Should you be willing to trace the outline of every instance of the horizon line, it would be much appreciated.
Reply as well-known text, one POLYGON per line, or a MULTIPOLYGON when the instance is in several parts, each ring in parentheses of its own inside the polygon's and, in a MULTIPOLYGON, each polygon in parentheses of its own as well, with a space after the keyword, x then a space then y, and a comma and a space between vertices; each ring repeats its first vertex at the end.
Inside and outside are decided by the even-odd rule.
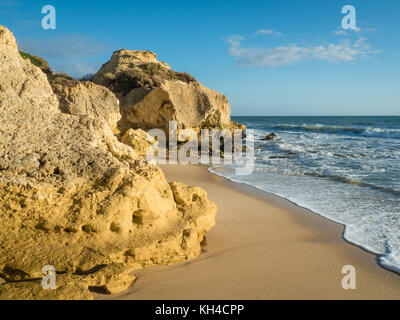
POLYGON ((399 115, 231 115, 231 117, 400 117, 400 113, 399 115))

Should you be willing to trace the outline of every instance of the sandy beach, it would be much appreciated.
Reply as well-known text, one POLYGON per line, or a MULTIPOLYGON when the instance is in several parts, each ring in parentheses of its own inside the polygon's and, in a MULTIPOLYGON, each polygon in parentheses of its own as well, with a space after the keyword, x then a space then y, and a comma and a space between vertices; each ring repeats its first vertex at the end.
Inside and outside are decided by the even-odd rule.
POLYGON ((152 267, 136 272, 137 278, 129 290, 115 296, 95 295, 96 299, 153 299, 157 300, 168 299, 400 299, 400 276, 384 269, 377 265, 374 255, 344 241, 341 237, 343 226, 330 221, 310 211, 301 208, 283 199, 247 186, 235 183, 209 173, 206 166, 162 165, 167 181, 180 181, 190 185, 202 186, 208 193, 209 198, 218 205, 217 226, 207 234, 205 250, 197 259, 170 266, 152 267), (353 265, 356 270, 356 290, 344 290, 340 284, 344 275, 341 271, 344 265, 353 265))
POLYGON ((9 0, 0 3, 0 301, 35 300, 127 300, 129 306, 156 316, 200 314, 234 315, 233 310, 170 307, 166 304, 187 305, 184 301, 211 301, 284 300, 400 300, 400 95, 397 86, 400 45, 395 40, 400 27, 400 2, 356 1, 352 4, 314 1, 222 1, 206 2, 124 1, 115 5, 107 2, 91 5, 73 1, 39 5, 35 1, 9 0))

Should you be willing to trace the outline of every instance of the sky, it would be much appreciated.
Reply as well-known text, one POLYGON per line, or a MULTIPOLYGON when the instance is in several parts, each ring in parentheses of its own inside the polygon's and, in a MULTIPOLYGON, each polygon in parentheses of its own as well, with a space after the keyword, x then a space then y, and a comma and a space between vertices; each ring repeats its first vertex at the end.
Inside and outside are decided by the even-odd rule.
POLYGON ((326 115, 400 115, 400 0, 262 0, 164 1, 160 0, 144 1, 118 1, 0 0, 0 24, 9 28, 14 34, 20 47, 26 51, 47 59, 54 70, 66 72, 76 77, 95 72, 119 49, 150 50, 157 54, 159 60, 167 62, 174 70, 189 73, 205 85, 228 96, 230 101, 233 115, 275 116, 326 115), (51 4, 56 10, 56 29, 44 30, 42 26, 42 7, 51 4), (355 29, 343 29, 342 20, 346 15, 341 12, 344 5, 352 5, 355 9, 356 24, 355 29))

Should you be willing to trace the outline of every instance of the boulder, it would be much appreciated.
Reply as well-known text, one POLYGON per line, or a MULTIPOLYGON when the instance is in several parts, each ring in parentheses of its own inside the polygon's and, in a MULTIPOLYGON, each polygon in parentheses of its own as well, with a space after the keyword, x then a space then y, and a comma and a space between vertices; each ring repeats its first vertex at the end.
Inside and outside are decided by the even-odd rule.
POLYGON ((148 137, 146 132, 140 129, 135 130, 133 129, 129 129, 124 135, 121 139, 121 142, 133 148, 137 154, 142 156, 147 154, 148 149, 155 143, 157 143, 152 137, 148 137))
POLYGON ((102 86, 97 85, 89 81, 78 81, 58 76, 50 76, 50 82, 51 86, 59 101, 59 107, 61 112, 76 116, 87 115, 93 118, 106 121, 112 130, 117 134, 117 124, 121 117, 118 100, 110 90, 102 86))
POLYGON ((264 138, 260 140, 266 141, 269 141, 274 140, 277 136, 275 133, 271 133, 269 134, 264 138))
POLYGON ((139 159, 133 149, 117 140, 107 121, 102 120, 104 109, 100 111, 93 109, 97 104, 90 104, 80 107, 80 101, 91 101, 92 90, 107 93, 100 88, 73 85, 71 91, 88 91, 89 98, 82 100, 70 92, 64 97, 74 97, 71 104, 67 104, 68 114, 60 111, 59 102, 43 72, 19 55, 14 37, 5 27, 0 26, 0 231, 0 277, 7 281, 0 285, 0 299, 72 299, 91 298, 89 287, 101 287, 109 293, 115 293, 127 288, 134 278, 132 271, 154 264, 167 264, 196 257, 201 251, 201 242, 205 234, 215 223, 216 206, 208 200, 204 190, 183 185, 168 184, 160 168, 139 159), (57 272, 57 290, 43 290, 38 279, 43 278, 42 269, 45 265, 54 266, 57 272))
POLYGON ((230 120, 230 107, 227 98, 217 92, 207 88, 198 82, 189 83, 189 84, 173 80, 167 80, 159 87, 145 93, 144 97, 141 97, 144 89, 135 89, 125 96, 120 98, 121 104, 123 123, 126 128, 132 127, 145 129, 160 128, 166 130, 169 122, 173 120, 177 122, 178 129, 191 128, 219 128, 229 126, 230 120))
POLYGON ((230 107, 227 97, 215 91, 205 87, 188 74, 174 71, 165 63, 157 61, 157 56, 149 51, 141 51, 121 50, 115 52, 109 61, 99 71, 93 78, 95 83, 105 86, 115 93, 120 102, 122 117, 121 128, 123 132, 131 128, 151 129, 156 128, 167 129, 169 121, 176 120, 179 128, 224 128, 230 126, 230 107))

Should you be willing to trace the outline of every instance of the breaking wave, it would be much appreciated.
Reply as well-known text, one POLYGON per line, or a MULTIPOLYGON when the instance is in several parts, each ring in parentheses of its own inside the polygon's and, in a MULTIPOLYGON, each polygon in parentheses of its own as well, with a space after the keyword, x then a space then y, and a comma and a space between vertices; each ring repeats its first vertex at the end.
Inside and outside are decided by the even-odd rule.
POLYGON ((361 127, 351 127, 330 125, 316 124, 304 124, 300 125, 296 124, 279 124, 270 129, 279 130, 293 131, 304 132, 312 132, 332 134, 345 134, 356 135, 366 137, 384 138, 391 139, 400 139, 400 129, 375 128, 367 127, 369 128, 361 127))

